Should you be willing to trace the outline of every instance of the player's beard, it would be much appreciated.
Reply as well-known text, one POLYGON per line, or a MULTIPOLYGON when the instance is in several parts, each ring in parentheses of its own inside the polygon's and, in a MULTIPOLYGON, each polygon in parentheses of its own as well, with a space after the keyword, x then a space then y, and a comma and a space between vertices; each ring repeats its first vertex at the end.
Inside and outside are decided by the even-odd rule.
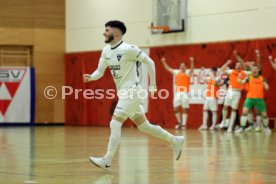
POLYGON ((109 36, 108 37, 106 41, 105 39, 105 43, 109 43, 114 40, 114 35, 113 34, 109 36))

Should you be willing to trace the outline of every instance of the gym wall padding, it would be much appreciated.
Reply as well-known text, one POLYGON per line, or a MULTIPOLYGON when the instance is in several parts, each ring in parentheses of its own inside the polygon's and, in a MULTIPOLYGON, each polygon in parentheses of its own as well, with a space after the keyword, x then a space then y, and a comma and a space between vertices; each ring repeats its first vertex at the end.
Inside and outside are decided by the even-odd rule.
MULTIPOLYGON (((255 49, 259 49, 261 53, 261 60, 263 75, 270 86, 270 90, 265 93, 268 112, 269 117, 276 117, 276 110, 275 106, 276 102, 275 94, 276 90, 276 72, 272 69, 268 60, 269 55, 276 57, 276 38, 268 39, 213 43, 189 45, 167 46, 150 48, 150 56, 155 62, 156 68, 158 89, 167 89, 170 93, 169 98, 165 100, 149 100, 149 112, 147 116, 151 122, 155 123, 167 128, 174 127, 176 120, 174 116, 172 103, 173 95, 172 75, 166 71, 160 61, 160 57, 165 56, 169 65, 173 68, 178 68, 181 61, 183 61, 189 66, 188 58, 191 56, 195 57, 195 67, 199 68, 203 66, 206 68, 211 67, 221 67, 225 62, 229 58, 236 61, 233 55, 233 50, 237 50, 246 61, 256 61, 255 49)), ((65 125, 81 125, 108 126, 111 118, 113 110, 116 104, 117 99, 84 99, 80 92, 78 98, 74 100, 74 95, 67 96, 65 100, 65 125)), ((78 89, 103 89, 105 90, 110 88, 115 89, 115 85, 108 69, 106 71, 104 76, 100 80, 85 84, 82 81, 82 73, 91 73, 96 69, 101 52, 97 51, 94 52, 65 54, 65 81, 66 85, 78 89)), ((189 116, 187 124, 188 128, 198 128, 202 121, 202 105, 190 105, 189 116)), ((238 112, 241 113, 242 101, 238 112)), ((221 113, 219 110, 219 118, 221 113)))

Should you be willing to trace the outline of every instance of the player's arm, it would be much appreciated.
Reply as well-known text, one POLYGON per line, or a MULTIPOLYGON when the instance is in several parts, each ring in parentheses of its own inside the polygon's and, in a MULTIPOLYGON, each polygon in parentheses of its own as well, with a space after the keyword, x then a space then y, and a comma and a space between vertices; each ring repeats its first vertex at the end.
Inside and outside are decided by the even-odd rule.
POLYGON ((216 77, 215 80, 215 85, 217 86, 221 86, 225 84, 220 80, 220 77, 216 77))
POLYGON ((273 69, 276 70, 276 57, 273 62, 273 57, 271 56, 269 56, 269 60, 273 69))
POLYGON ((83 74, 83 80, 85 83, 89 83, 88 82, 100 79, 103 75, 108 65, 105 59, 104 60, 103 51, 101 57, 99 60, 98 66, 96 70, 91 74, 83 74))
POLYGON ((264 88, 266 91, 269 90, 269 86, 265 79, 263 81, 264 88))
POLYGON ((189 76, 192 76, 194 71, 194 57, 190 57, 189 59, 190 63, 190 69, 189 76))
POLYGON ((149 76, 150 80, 150 84, 149 88, 150 92, 155 92, 157 90, 156 83, 156 74, 154 61, 147 55, 139 49, 139 48, 135 46, 131 46, 130 50, 130 54, 133 59, 133 61, 140 61, 141 63, 145 63, 147 66, 149 76))
POLYGON ((227 73, 226 67, 227 68, 232 62, 232 60, 228 59, 230 60, 226 60, 228 61, 221 67, 221 72, 226 73, 227 73))
POLYGON ((256 55, 256 59, 257 65, 259 68, 260 70, 261 68, 261 57, 260 52, 257 48, 255 51, 256 55))
POLYGON ((161 61, 165 69, 169 72, 173 74, 173 69, 166 63, 166 59, 167 58, 163 57, 162 56, 161 61))
POLYGON ((242 78, 242 74, 239 74, 238 77, 238 83, 243 84, 247 83, 249 79, 249 78, 247 75, 243 80, 242 78))
POLYGON ((252 69, 255 65, 255 62, 253 62, 249 61, 251 62, 246 62, 246 64, 249 68, 248 67, 247 71, 252 70, 252 69))
POLYGON ((243 59, 242 58, 236 50, 234 50, 233 53, 237 60, 237 61, 241 63, 243 68, 246 69, 246 65, 243 59))

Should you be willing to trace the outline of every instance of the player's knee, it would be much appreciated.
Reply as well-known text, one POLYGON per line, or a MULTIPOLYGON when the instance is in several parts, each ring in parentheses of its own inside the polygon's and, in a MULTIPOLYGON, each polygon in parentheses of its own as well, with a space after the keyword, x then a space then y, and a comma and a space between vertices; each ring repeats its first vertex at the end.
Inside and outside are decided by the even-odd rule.
POLYGON ((112 117, 112 119, 113 119, 122 123, 124 123, 128 117, 126 114, 118 112, 115 111, 112 117))
POLYGON ((267 114, 268 113, 264 112, 262 113, 261 114, 262 118, 266 119, 267 118, 267 114))
POLYGON ((144 114, 142 115, 143 114, 139 115, 136 115, 130 119, 137 125, 137 126, 141 124, 147 120, 144 114))
POLYGON ((112 119, 110 124, 110 128, 113 129, 121 129, 122 125, 122 123, 116 120, 112 119))

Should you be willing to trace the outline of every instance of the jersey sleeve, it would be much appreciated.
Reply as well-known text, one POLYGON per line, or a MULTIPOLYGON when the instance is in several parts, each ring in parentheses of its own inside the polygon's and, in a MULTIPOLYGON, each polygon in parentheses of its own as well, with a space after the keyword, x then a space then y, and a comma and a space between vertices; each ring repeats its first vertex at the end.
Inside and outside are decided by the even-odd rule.
POLYGON ((175 75, 179 73, 179 70, 175 69, 173 69, 173 74, 175 75))
POLYGON ((234 71, 230 69, 228 71, 227 69, 225 73, 228 75, 229 75, 234 71))
POLYGON ((90 77, 91 77, 92 80, 96 80, 102 77, 105 71, 105 70, 108 66, 107 62, 105 58, 105 50, 104 48, 101 54, 101 57, 100 57, 97 69, 92 73, 90 77))
POLYGON ((251 71, 244 71, 244 72, 247 76, 250 75, 251 75, 251 71))
POLYGON ((140 62, 144 61, 145 58, 148 57, 141 49, 136 46, 132 45, 131 45, 129 49, 130 56, 134 61, 138 61, 140 62))

